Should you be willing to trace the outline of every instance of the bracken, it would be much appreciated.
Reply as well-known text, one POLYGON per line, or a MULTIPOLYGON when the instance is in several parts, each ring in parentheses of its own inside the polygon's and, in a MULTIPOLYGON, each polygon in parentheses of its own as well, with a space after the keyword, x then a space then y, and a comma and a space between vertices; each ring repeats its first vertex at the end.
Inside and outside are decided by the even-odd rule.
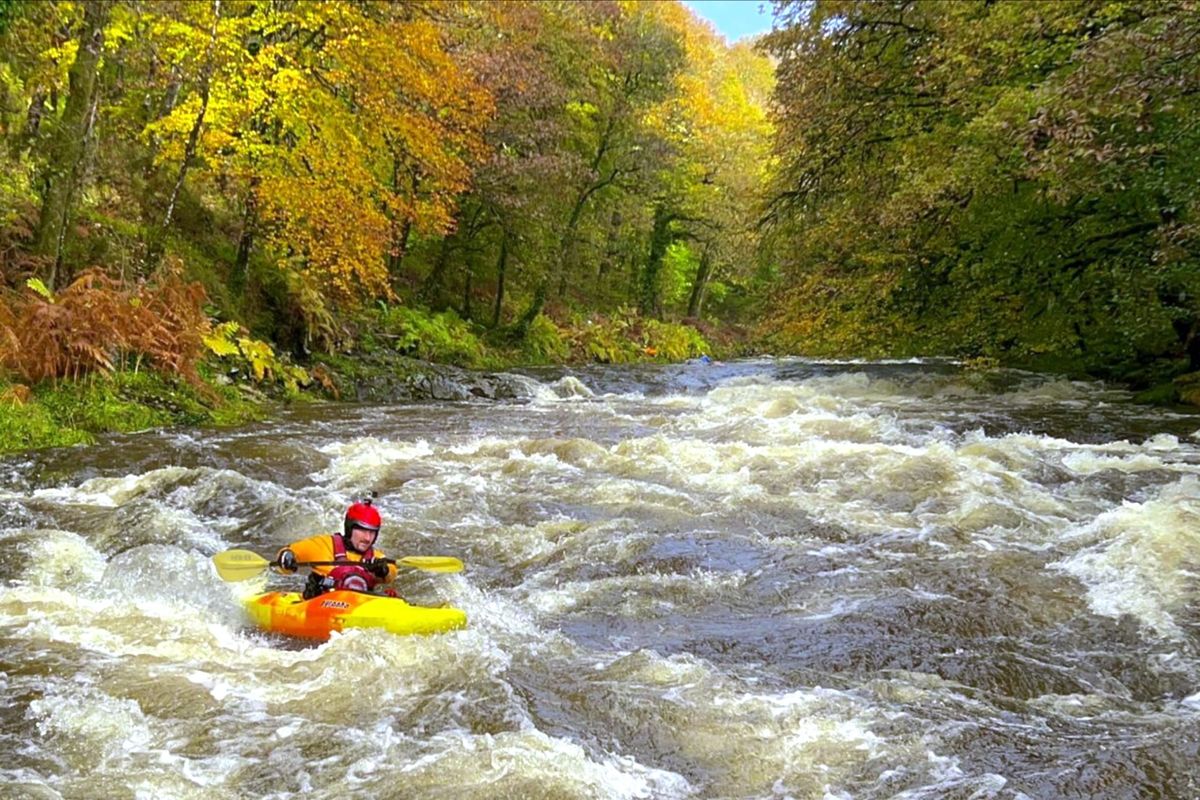
POLYGON ((198 283, 185 283, 174 270, 165 272, 156 281, 129 287, 112 278, 97 268, 86 271, 55 296, 34 291, 9 292, 0 297, 0 367, 31 384, 68 377, 76 379, 92 372, 109 372, 130 362, 136 370, 144 358, 161 371, 177 374, 198 387, 202 384, 195 367, 203 351, 202 337, 210 326, 202 307, 206 295, 198 283))

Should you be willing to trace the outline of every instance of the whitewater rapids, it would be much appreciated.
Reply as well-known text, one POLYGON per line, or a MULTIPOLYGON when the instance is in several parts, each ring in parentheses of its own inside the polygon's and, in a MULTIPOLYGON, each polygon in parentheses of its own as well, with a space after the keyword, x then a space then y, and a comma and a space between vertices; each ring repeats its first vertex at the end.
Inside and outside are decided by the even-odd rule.
POLYGON ((724 364, 531 372, 507 376, 519 399, 382 406, 331 405, 288 410, 272 421, 236 431, 169 431, 113 437, 100 444, 0 460, 0 798, 297 798, 311 793, 358 798, 1200 798, 1200 415, 1135 406, 1123 392, 1096 384, 1010 372, 972 374, 947 363, 834 363, 762 359, 724 364), (456 555, 468 564, 461 575, 405 574, 398 587, 412 603, 450 603, 468 612, 467 630, 423 638, 358 629, 319 645, 285 640, 249 629, 238 599, 285 578, 223 584, 208 559, 226 548, 249 548, 268 556, 283 543, 338 526, 345 504, 365 490, 378 490, 388 555, 456 555))

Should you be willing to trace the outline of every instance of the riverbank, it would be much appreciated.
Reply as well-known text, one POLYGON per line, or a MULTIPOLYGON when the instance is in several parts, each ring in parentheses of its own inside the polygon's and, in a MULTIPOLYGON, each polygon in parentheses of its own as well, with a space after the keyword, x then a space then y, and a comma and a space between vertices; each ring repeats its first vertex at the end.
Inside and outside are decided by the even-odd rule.
MULTIPOLYGON (((426 400, 511 399, 522 392, 506 372, 519 367, 559 364, 614 363, 669 363, 707 355, 723 359, 745 355, 746 341, 726 331, 665 323, 633 327, 626 321, 601 320, 570 329, 562 329, 545 319, 529 345, 518 348, 488 342, 462 329, 442 325, 444 335, 403 336, 390 327, 360 336, 345 353, 312 355, 303 366, 293 364, 261 342, 222 335, 219 328, 210 339, 210 356, 199 371, 199 383, 149 370, 125 370, 45 383, 31 388, 19 383, 0 384, 0 454, 93 443, 102 435, 172 427, 228 427, 268 418, 278 407, 292 403, 337 402, 395 403, 426 400)), ((1134 399, 1147 405, 1200 405, 1200 374, 1192 373, 1138 392, 1134 399)), ((984 370, 1001 365, 989 361, 966 366, 984 370)))
POLYGON ((695 326, 651 321, 635 325, 620 319, 590 320, 576 327, 562 328, 542 317, 520 346, 509 345, 501 338, 486 342, 461 321, 436 321, 419 328, 409 313, 406 326, 397 322, 365 328, 338 354, 312 353, 300 366, 261 341, 238 335, 237 325, 217 326, 206 339, 209 352, 194 381, 146 369, 91 373, 82 378, 47 381, 34 386, 0 382, 0 454, 93 443, 105 434, 181 426, 220 427, 239 425, 268 417, 280 404, 339 401, 389 403, 419 400, 509 399, 520 390, 501 373, 522 366, 595 363, 669 363, 706 355, 727 358, 738 354, 736 337, 718 330, 711 343, 695 326))
POLYGON ((62 380, 29 388, 20 383, 0 387, 0 453, 93 443, 98 435, 176 426, 226 426, 243 424, 266 416, 274 399, 260 392, 242 390, 232 384, 205 381, 201 386, 194 386, 178 378, 144 370, 139 372, 123 371, 104 376, 93 375, 79 380, 62 380))

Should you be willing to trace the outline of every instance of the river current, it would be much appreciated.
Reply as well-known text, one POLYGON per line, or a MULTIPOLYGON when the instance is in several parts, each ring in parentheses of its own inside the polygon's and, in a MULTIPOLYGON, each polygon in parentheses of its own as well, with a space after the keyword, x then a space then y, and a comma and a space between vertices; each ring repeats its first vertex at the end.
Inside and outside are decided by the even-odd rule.
POLYGON ((0 797, 9 798, 500 798, 1200 798, 1200 416, 1138 406, 1112 387, 1012 372, 969 374, 948 363, 838 363, 765 359, 719 364, 533 372, 510 377, 521 399, 381 406, 325 405, 288 409, 269 422, 233 431, 162 431, 110 438, 96 446, 27 454, 0 461, 0 797), (232 547, 270 555, 285 542, 337 528, 346 503, 366 490, 378 491, 384 526, 379 545, 390 555, 458 555, 467 565, 461 574, 404 573, 398 588, 412 603, 450 603, 468 612, 468 629, 421 638, 357 629, 313 645, 250 629, 238 598, 301 581, 274 576, 231 585, 218 579, 209 557, 232 547))

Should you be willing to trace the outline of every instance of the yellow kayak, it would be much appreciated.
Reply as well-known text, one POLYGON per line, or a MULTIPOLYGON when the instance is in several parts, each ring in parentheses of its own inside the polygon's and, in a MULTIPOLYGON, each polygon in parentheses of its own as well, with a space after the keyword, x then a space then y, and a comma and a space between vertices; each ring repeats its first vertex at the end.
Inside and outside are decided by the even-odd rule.
POLYGON ((305 601, 300 593, 271 592, 247 598, 245 605, 253 621, 263 630, 312 639, 329 639, 331 632, 354 628, 381 628, 400 635, 437 633, 466 627, 466 613, 457 608, 413 606, 402 599, 342 590, 334 590, 305 601))

